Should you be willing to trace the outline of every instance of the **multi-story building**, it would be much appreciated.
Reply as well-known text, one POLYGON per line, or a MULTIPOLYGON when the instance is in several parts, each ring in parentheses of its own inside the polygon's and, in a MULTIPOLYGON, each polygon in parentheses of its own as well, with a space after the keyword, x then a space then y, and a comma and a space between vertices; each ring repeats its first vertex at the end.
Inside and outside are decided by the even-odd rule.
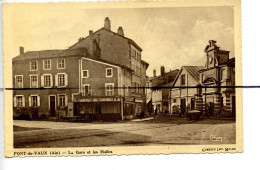
POLYGON ((201 93, 203 98, 204 109, 207 111, 210 116, 215 116, 219 114, 226 114, 230 113, 229 117, 230 116, 235 116, 236 111, 235 92, 235 58, 229 58, 229 51, 222 50, 216 45, 216 41, 210 40, 208 45, 206 46, 205 51, 207 59, 205 68, 199 71, 200 75, 201 85, 209 87, 211 86, 214 88, 203 88, 201 93))
POLYGON ((104 27, 95 32, 89 30, 89 35, 85 38, 80 38, 79 41, 68 49, 62 50, 29 51, 24 53, 24 49, 20 47, 20 55, 13 59, 13 67, 14 87, 16 88, 14 92, 14 115, 18 115, 26 110, 39 115, 44 114, 51 117, 61 116, 66 117, 76 116, 81 113, 85 113, 92 114, 92 118, 97 118, 109 120, 112 118, 117 119, 131 118, 145 110, 145 91, 143 87, 145 86, 147 63, 141 59, 141 55, 142 49, 132 40, 124 36, 122 27, 119 28, 117 33, 111 31, 110 20, 106 17, 104 27))
POLYGON ((200 75, 199 70, 205 67, 203 66, 183 66, 179 72, 176 78, 172 84, 172 88, 173 87, 170 91, 169 98, 169 103, 170 103, 169 107, 170 113, 176 113, 178 109, 181 113, 186 111, 195 109, 195 98, 197 94, 197 88, 196 88, 200 82, 200 75))
POLYGON ((172 111, 177 106, 182 112, 186 112, 190 110, 194 109, 202 111, 205 115, 210 116, 229 116, 234 117, 236 105, 235 104, 235 58, 229 59, 229 51, 222 50, 216 45, 214 40, 210 40, 205 49, 206 57, 206 65, 202 67, 203 66, 186 66, 182 67, 182 68, 173 84, 173 87, 170 91, 170 96, 169 100, 172 111))
POLYGON ((168 102, 169 94, 169 90, 171 86, 179 71, 178 69, 172 70, 168 71, 170 72, 165 72, 165 67, 163 66, 161 66, 161 74, 158 76, 156 76, 156 70, 153 71, 154 75, 154 76, 149 79, 147 85, 148 83, 148 87, 150 87, 149 91, 147 94, 147 98, 149 98, 151 103, 152 104, 152 108, 149 109, 154 111, 152 112, 159 113, 167 113, 169 112, 168 108, 169 103, 168 102))

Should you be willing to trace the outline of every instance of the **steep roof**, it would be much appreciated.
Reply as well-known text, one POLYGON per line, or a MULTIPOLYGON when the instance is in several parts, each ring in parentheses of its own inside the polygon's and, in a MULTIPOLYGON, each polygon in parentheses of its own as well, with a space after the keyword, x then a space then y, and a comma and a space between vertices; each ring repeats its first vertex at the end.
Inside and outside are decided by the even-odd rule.
POLYGON ((199 83, 200 78, 199 74, 199 70, 203 69, 205 67, 203 66, 183 66, 183 68, 185 68, 190 75, 199 83))
POLYGON ((13 57, 13 61, 24 60, 31 59, 50 58, 62 57, 75 56, 84 57, 89 58, 94 60, 103 62, 109 64, 121 67, 130 71, 133 72, 133 70, 128 67, 124 65, 114 63, 100 58, 91 58, 88 53, 86 48, 77 48, 75 49, 56 50, 52 50, 34 51, 29 51, 14 58, 13 57))
POLYGON ((199 74, 199 70, 204 69, 202 68, 206 68, 203 66, 182 66, 182 67, 174 81, 173 80, 172 87, 173 87, 177 80, 180 75, 180 74, 184 68, 188 73, 189 75, 190 73, 191 77, 193 77, 196 82, 199 83, 200 78, 199 74))
POLYGON ((23 60, 30 59, 47 58, 63 57, 70 56, 88 56, 88 52, 86 48, 77 48, 79 49, 74 49, 56 50, 52 50, 34 51, 28 51, 12 59, 15 60, 23 60))
MULTIPOLYGON (((115 35, 119 36, 120 37, 129 41, 129 43, 133 44, 135 47, 141 51, 142 51, 142 48, 141 47, 136 44, 138 43, 136 43, 131 39, 116 33, 117 32, 114 32, 103 27, 93 33, 94 34, 95 34, 100 31, 102 30, 105 31, 112 33, 115 35)), ((89 34, 87 37, 81 39, 81 41, 79 41, 68 48, 71 48, 78 44, 82 41, 88 38, 89 38, 89 34)))
POLYGON ((162 76, 158 76, 154 78, 150 81, 152 81, 152 86, 155 87, 160 87, 165 86, 170 83, 174 81, 177 75, 178 75, 179 69, 175 69, 175 70, 170 71, 166 73, 162 76))

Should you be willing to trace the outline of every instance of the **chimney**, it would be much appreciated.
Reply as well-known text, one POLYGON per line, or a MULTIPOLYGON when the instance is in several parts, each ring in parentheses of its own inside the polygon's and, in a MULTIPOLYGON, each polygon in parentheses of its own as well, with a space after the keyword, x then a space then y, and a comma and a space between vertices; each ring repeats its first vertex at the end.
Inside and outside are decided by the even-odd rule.
POLYGON ((118 29, 117 34, 122 35, 120 36, 124 36, 123 28, 120 26, 118 29))
POLYGON ((111 30, 111 23, 109 17, 106 17, 105 20, 104 24, 104 28, 109 29, 107 30, 111 30))
POLYGON ((81 36, 78 40, 79 43, 81 41, 85 38, 82 37, 81 36))
POLYGON ((161 75, 162 77, 165 73, 165 67, 163 66, 161 66, 161 75))
POLYGON ((154 69, 153 72, 153 76, 156 77, 156 69, 154 69))
POLYGON ((89 32, 89 38, 90 44, 89 42, 90 46, 89 48, 90 56, 93 57, 94 57, 94 49, 93 36, 93 32, 91 29, 89 32))
POLYGON ((24 47, 20 47, 20 55, 24 54, 24 47))

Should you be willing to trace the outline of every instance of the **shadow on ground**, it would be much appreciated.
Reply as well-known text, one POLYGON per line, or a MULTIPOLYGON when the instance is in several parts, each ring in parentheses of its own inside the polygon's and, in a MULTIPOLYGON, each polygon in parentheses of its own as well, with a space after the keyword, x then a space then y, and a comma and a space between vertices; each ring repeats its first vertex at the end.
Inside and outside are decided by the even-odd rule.
POLYGON ((45 129, 47 130, 37 132, 33 131, 30 133, 36 133, 33 135, 28 135, 28 132, 24 132, 14 133, 14 148, 53 148, 58 147, 56 148, 63 147, 85 147, 102 146, 121 145, 129 146, 134 145, 143 145, 147 143, 157 142, 155 141, 151 141, 149 136, 134 134, 127 132, 118 132, 106 130, 92 129, 45 129))
POLYGON ((174 115, 156 115, 153 120, 149 120, 140 122, 135 122, 138 123, 156 123, 177 124, 226 124, 233 123, 236 121, 233 119, 221 119, 205 118, 197 120, 189 120, 189 119, 185 117, 181 117, 174 115))
POLYGON ((27 131, 36 130, 43 129, 47 129, 45 128, 35 128, 31 127, 33 128, 24 127, 16 126, 14 124, 13 129, 14 132, 27 131))

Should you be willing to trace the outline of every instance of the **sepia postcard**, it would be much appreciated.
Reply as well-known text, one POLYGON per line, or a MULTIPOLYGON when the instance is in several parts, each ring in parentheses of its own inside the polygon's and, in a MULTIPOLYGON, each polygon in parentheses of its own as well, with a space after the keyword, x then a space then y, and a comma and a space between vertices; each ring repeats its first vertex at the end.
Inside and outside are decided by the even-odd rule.
POLYGON ((5 157, 69 156, 162 154, 185 153, 232 153, 243 152, 242 72, 241 39, 241 5, 239 0, 178 0, 163 2, 70 2, 48 3, 3 3, 4 112, 5 157))

